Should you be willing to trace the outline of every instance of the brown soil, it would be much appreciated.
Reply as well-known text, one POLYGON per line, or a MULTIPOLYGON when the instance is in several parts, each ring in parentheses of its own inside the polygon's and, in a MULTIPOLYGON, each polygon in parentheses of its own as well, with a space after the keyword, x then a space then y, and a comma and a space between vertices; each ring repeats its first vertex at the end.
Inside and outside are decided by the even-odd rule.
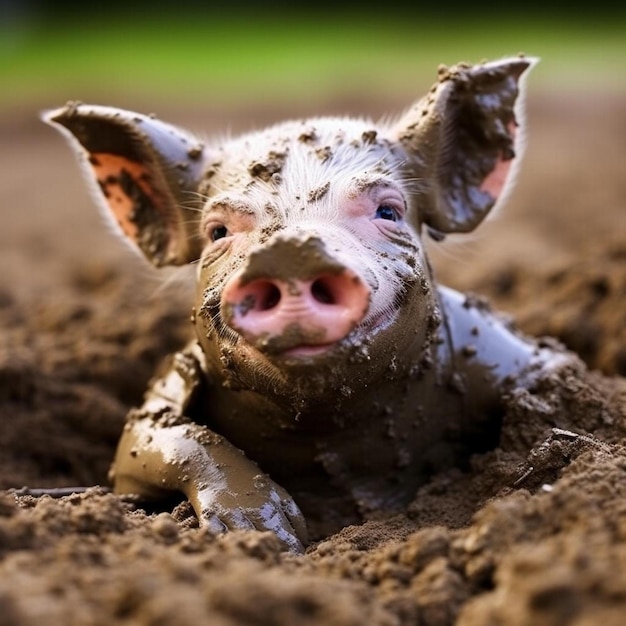
MULTIPOLYGON (((626 382, 626 284, 626 97, 571 94, 566 97, 529 95, 531 134, 522 174, 507 208, 471 237, 432 250, 437 273, 445 283, 486 296, 528 333, 554 336, 579 353, 594 371, 576 367, 509 398, 498 448, 473 458, 471 468, 438 474, 420 490, 404 514, 352 526, 318 544, 301 557, 281 553, 277 541, 269 534, 236 532, 216 538, 197 528, 185 502, 166 512, 149 511, 97 489, 59 499, 0 493, 0 623, 10 625, 59 624, 368 625, 623 625, 626 612, 626 382)), ((0 197, 5 225, 0 234, 0 261, 4 278, 0 286, 0 488, 103 485, 126 410, 138 401, 158 362, 187 338, 190 286, 176 281, 166 286, 102 227, 63 141, 26 111, 5 116, 0 124, 0 197)), ((171 121, 214 130, 217 122, 189 111, 158 111, 171 121)), ((246 112, 241 113, 240 128, 249 128, 246 112)), ((399 103, 379 103, 389 110, 399 103)))

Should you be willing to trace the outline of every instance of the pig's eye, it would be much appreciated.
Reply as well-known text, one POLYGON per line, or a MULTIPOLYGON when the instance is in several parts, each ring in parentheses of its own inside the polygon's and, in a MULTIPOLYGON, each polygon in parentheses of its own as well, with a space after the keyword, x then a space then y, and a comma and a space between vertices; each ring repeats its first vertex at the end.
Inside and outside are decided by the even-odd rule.
POLYGON ((228 232, 226 226, 220 225, 212 229, 210 233, 210 239, 214 242, 227 236, 228 232))
POLYGON ((394 207, 386 204, 382 204, 377 207, 375 218, 393 221, 398 221, 399 217, 398 212, 394 207))

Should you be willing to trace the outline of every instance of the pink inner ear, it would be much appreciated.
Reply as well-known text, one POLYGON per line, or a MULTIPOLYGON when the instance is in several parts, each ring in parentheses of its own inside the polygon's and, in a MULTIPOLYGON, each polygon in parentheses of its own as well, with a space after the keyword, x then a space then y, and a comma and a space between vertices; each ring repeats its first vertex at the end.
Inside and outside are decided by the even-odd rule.
MULTIPOLYGON (((485 178, 480 186, 480 190, 487 193, 496 200, 499 198, 506 183, 512 163, 514 159, 504 159, 501 154, 493 169, 485 178)), ((508 127, 509 135, 515 139, 517 128, 515 122, 511 122, 508 127)))
POLYGON ((500 158, 494 168, 483 181, 480 187, 481 191, 486 192, 495 199, 499 197, 505 185, 512 162, 512 160, 506 160, 500 158))
POLYGON ((144 165, 121 156, 107 153, 91 153, 88 160, 92 167, 103 194, 111 211, 125 234, 136 242, 139 236, 138 227, 134 218, 137 207, 136 201, 125 191, 120 180, 124 178, 142 191, 152 202, 154 206, 158 206, 154 191, 149 184, 149 171, 144 165))

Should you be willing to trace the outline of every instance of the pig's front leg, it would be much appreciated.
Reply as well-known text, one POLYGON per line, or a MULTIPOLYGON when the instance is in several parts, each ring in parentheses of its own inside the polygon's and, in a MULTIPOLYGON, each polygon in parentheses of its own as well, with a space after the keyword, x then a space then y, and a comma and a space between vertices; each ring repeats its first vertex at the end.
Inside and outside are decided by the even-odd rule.
POLYGON ((156 498, 168 491, 181 491, 193 505, 201 525, 218 532, 233 529, 272 530, 291 551, 302 552, 307 533, 304 519, 296 504, 286 491, 275 483, 238 449, 221 436, 185 417, 184 412, 200 383, 201 370, 194 358, 195 346, 175 355, 171 370, 153 384, 142 408, 131 412, 119 443, 111 475, 116 493, 132 493, 149 498, 156 498))
POLYGON ((201 525, 218 532, 235 529, 272 530, 291 551, 302 552, 306 534, 304 520, 298 508, 287 492, 259 470, 257 466, 226 440, 205 427, 175 418, 178 423, 174 425, 172 415, 154 416, 140 414, 132 416, 119 443, 114 469, 115 491, 119 493, 134 493, 152 498, 165 491, 181 491, 193 505, 201 525))

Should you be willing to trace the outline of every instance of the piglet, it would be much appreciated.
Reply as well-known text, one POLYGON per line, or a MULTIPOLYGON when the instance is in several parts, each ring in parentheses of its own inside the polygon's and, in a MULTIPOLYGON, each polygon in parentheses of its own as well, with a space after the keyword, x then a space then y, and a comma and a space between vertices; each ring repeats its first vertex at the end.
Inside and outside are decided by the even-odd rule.
POLYGON ((440 69, 437 82, 425 96, 394 121, 381 123, 335 116, 291 121, 232 139, 202 143, 192 135, 149 116, 109 107, 72 103, 46 114, 44 119, 68 136, 103 208, 123 236, 155 266, 197 263, 197 294, 192 316, 196 336, 147 391, 143 405, 129 414, 110 473, 116 491, 155 499, 175 490, 188 497, 202 525, 219 532, 229 529, 272 530, 291 551, 301 551, 309 538, 317 539, 381 510, 395 511, 406 505, 429 474, 473 451, 495 445, 503 395, 514 386, 528 386, 541 373, 564 364, 569 356, 517 334, 481 304, 434 282, 422 239, 423 232, 436 237, 473 231, 504 198, 520 159, 521 79, 534 60, 522 56, 472 66, 465 64, 440 69))

